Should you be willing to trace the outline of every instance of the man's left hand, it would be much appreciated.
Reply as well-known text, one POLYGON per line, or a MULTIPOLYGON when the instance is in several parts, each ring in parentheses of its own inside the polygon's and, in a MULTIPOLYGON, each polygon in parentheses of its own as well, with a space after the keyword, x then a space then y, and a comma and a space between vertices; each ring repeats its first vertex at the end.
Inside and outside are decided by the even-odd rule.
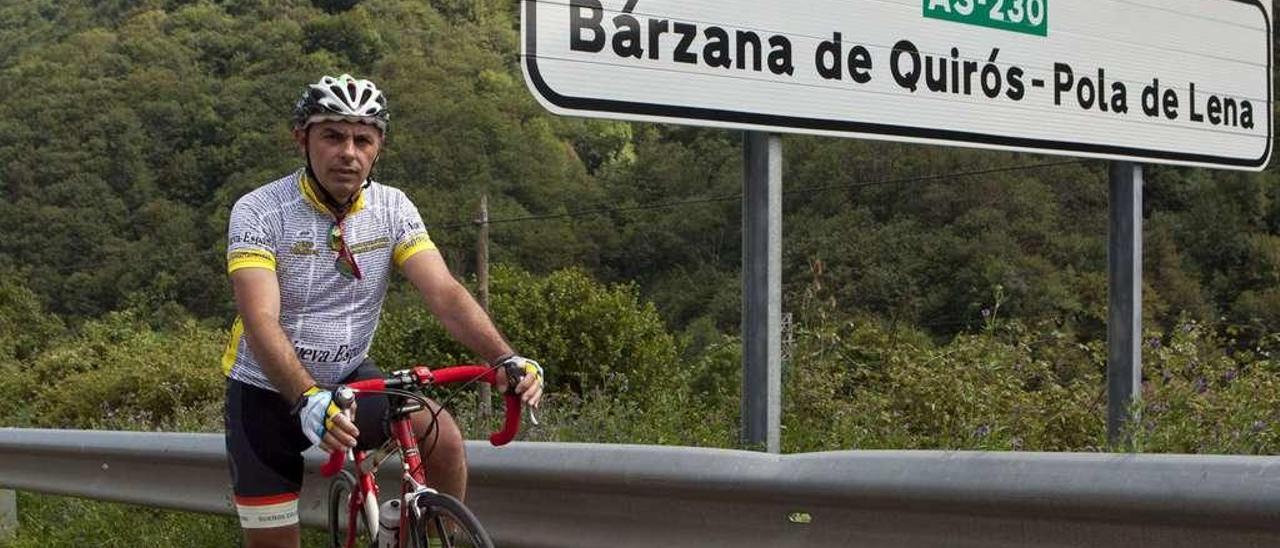
POLYGON ((513 355, 498 362, 499 366, 497 388, 500 393, 505 393, 508 387, 507 368, 513 366, 524 373, 522 380, 515 388, 515 392, 520 396, 523 403, 535 408, 539 405, 544 386, 544 377, 542 368, 536 361, 517 355, 513 355))

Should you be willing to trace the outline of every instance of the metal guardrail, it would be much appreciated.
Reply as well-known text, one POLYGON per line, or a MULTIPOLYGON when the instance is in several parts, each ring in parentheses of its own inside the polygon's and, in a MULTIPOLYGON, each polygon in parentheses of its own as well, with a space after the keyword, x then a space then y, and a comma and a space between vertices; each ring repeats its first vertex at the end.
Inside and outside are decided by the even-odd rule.
MULTIPOLYGON (((1102 546, 1199 547, 1280 546, 1280 457, 893 451, 857 451, 780 455, 724 450, 644 446, 544 443, 516 443, 500 449, 477 443, 468 445, 471 476, 468 502, 502 546, 552 547, 709 546, 951 546, 959 547, 1102 546)), ((232 514, 223 436, 206 434, 0 429, 0 487, 221 514, 232 514)), ((306 523, 321 522, 326 484, 317 474, 322 455, 311 453, 301 509, 306 523)))

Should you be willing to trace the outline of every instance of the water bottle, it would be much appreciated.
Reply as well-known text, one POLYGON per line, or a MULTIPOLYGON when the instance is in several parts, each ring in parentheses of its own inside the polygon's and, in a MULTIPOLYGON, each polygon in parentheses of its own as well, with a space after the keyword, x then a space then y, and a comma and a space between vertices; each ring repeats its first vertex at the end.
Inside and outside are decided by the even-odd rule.
POLYGON ((398 533, 400 522, 401 506, 401 501, 394 499, 385 502, 381 504, 379 512, 379 529, 377 537, 377 546, 380 548, 398 548, 399 544, 398 537, 398 533))

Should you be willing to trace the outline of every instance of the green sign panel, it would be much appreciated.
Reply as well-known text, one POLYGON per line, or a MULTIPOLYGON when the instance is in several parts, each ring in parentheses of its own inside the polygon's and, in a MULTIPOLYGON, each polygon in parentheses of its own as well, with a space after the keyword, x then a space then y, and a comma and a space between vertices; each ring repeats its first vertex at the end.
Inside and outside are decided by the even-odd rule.
POLYGON ((1048 0, 923 0, 923 13, 926 17, 1040 36, 1048 36, 1048 0))

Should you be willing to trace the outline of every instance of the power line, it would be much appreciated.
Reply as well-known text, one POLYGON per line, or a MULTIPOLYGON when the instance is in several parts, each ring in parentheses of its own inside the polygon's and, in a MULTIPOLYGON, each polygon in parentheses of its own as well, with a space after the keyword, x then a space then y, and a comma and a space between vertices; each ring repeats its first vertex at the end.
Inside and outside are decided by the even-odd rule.
MULTIPOLYGON (((858 182, 845 184, 808 187, 784 190, 783 195, 794 195, 828 191, 898 184, 910 184, 941 180, 1050 168, 1084 163, 1088 160, 1075 159, 1062 161, 999 167, 985 169, 858 182)), ((736 194, 669 202, 662 202, 623 207, 600 207, 555 214, 531 215, 501 219, 490 219, 489 224, 502 224, 560 219, 605 214, 672 208, 712 203, 740 200, 743 194, 736 194)), ((225 249, 195 249, 187 252, 159 255, 163 259, 181 259, 202 258, 213 260, 225 257, 225 249)), ((100 261, 55 267, 63 275, 119 263, 119 259, 109 255, 100 261)), ((476 225, 475 220, 445 225, 438 225, 431 228, 441 230, 463 228, 476 225)), ((152 259, 156 259, 158 255, 148 255, 152 259)))
MULTIPOLYGON (((556 219, 601 214, 667 208, 708 203, 736 200, 741 199, 741 193, 738 194, 673 202, 657 203, 626 207, 603 207, 556 214, 534 215, 502 219, 490 219, 488 224, 497 224, 556 219)), ((446 225, 439 225, 435 228, 444 229, 461 228, 476 225, 476 220, 446 225)))
POLYGON ((924 182, 959 177, 968 177, 1055 167, 1085 163, 1087 160, 1069 160, 1063 161, 1021 165, 953 173, 929 175, 904 178, 863 182, 841 185, 835 185, 815 187, 807 187, 783 192, 783 194, 794 194, 818 192, 822 191, 865 187, 892 184, 903 184, 924 182))
MULTIPOLYGON (((955 178, 969 177, 1080 164, 1087 161, 1076 159, 1063 161, 1020 165, 959 172, 860 182, 847 184, 807 187, 783 191, 783 195, 790 195, 894 184, 908 184, 955 178)), ((502 219, 489 219, 490 224, 510 223, 568 218, 593 215, 681 207, 685 206, 728 201, 741 199, 743 194, 736 194, 671 202, 662 202, 625 207, 600 207, 556 214, 532 215, 502 219)), ((461 228, 475 225, 477 221, 467 221, 437 226, 438 230, 461 228)))

